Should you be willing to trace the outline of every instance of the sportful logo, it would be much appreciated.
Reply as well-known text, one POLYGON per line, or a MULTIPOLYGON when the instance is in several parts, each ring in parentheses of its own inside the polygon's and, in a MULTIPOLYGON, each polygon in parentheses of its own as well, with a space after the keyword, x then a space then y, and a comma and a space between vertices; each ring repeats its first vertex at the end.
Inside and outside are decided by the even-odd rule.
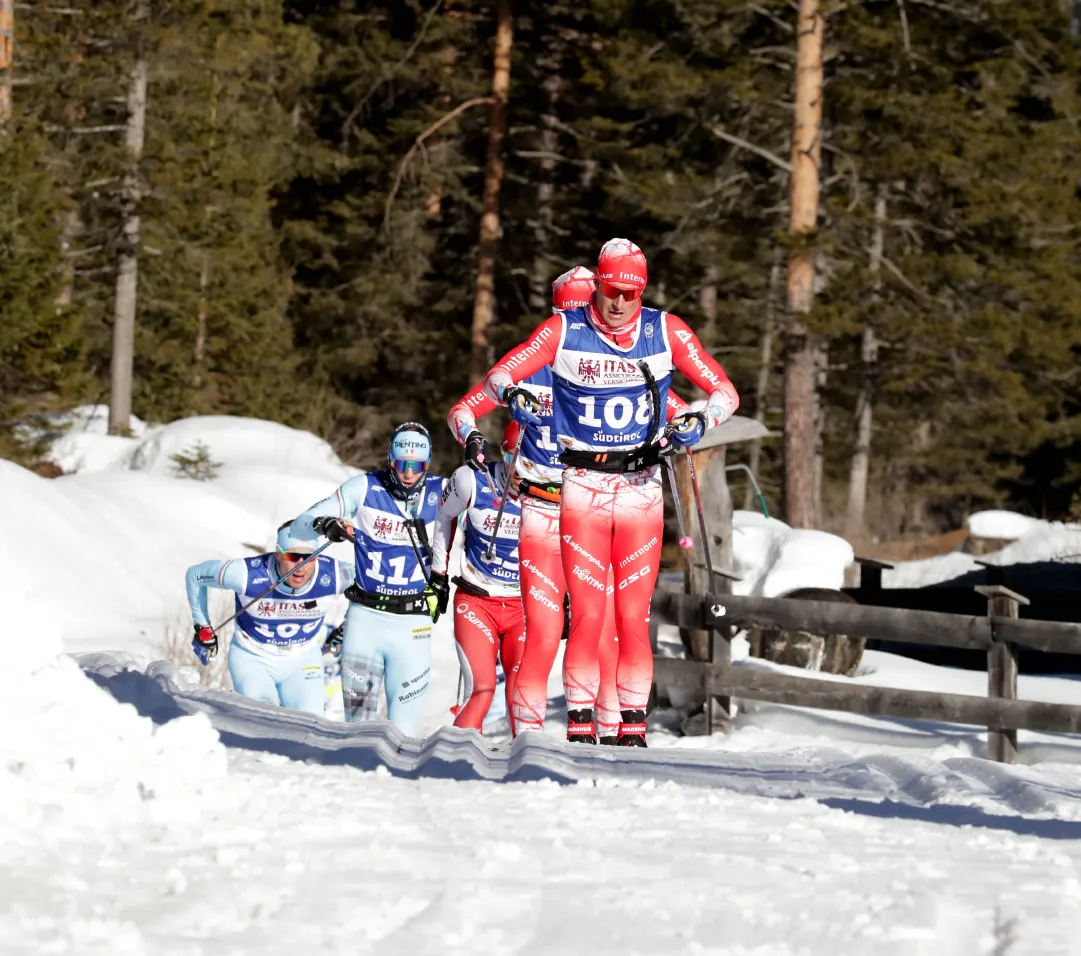
POLYGON ((621 569, 626 567, 645 554, 653 547, 657 544, 658 539, 655 535, 644 545, 625 557, 618 565, 621 569))
POLYGON ((587 560, 598 568, 603 572, 606 570, 600 561, 574 541, 570 535, 563 535, 562 538, 575 552, 581 555, 587 560))
POLYGON ((573 569, 573 573, 576 577, 602 592, 606 590, 604 584, 592 576, 589 570, 576 564, 573 569))

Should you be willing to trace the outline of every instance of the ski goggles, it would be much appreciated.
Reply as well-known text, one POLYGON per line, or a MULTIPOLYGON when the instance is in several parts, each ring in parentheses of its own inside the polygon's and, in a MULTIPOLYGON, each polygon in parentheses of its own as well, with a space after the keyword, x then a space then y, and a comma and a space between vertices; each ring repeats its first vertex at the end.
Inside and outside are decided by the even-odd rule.
POLYGON ((638 288, 626 289, 628 288, 618 287, 603 280, 599 282, 599 290, 604 297, 610 299, 616 299, 622 296, 625 301, 633 301, 639 299, 642 293, 642 289, 638 288))
POLYGON ((293 563, 300 563, 311 557, 313 552, 297 552, 287 551, 285 552, 278 552, 278 555, 282 558, 293 563))
POLYGON ((425 461, 401 459, 395 459, 392 463, 395 470, 400 476, 419 476, 425 474, 429 466, 429 462, 425 461))

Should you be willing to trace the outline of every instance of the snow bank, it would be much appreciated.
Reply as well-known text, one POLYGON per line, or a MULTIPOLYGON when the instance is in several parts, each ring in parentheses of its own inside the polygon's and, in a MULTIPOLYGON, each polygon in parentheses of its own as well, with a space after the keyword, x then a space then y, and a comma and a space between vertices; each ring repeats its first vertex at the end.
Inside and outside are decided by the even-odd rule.
MULTIPOLYGON (((339 461, 328 444, 313 435, 270 422, 221 416, 188 419, 162 426, 146 426, 134 419, 131 439, 105 435, 107 416, 101 406, 71 412, 71 429, 53 445, 51 458, 71 474, 50 481, 0 459, 0 526, 15 540, 35 542, 27 552, 28 576, 47 585, 50 593, 39 598, 39 615, 59 630, 66 651, 120 649, 150 660, 163 655, 166 627, 188 619, 182 579, 187 566, 202 560, 247 555, 273 546, 276 527, 331 491, 354 472, 339 461), (214 480, 199 481, 177 475, 171 455, 191 451, 198 442, 220 468, 214 480)), ((351 555, 347 546, 333 548, 342 558, 351 555)))
POLYGON ((31 638, 7 641, 4 667, 0 669, 0 724, 7 729, 0 737, 0 791, 3 795, 4 813, 0 815, 0 832, 10 836, 60 824, 80 827, 125 824, 133 815, 148 811, 170 815, 189 812, 204 788, 226 773, 226 753, 208 718, 202 714, 184 716, 159 728, 91 682, 70 657, 62 655, 58 630, 48 618, 42 620, 38 611, 47 595, 20 589, 5 597, 5 620, 10 632, 31 638))
POLYGON ((778 519, 765 517, 758 512, 738 510, 733 514, 733 551, 734 569, 744 578, 733 587, 736 594, 775 597, 803 588, 813 587, 838 589, 843 586, 845 569, 854 561, 853 549, 844 539, 826 532, 792 528, 778 519))
POLYGON ((1014 512, 999 510, 989 510, 972 514, 966 521, 966 526, 972 536, 984 538, 1015 540, 1037 527, 1046 523, 1014 512))
MULTIPOLYGON (((1016 540, 1003 549, 978 557, 979 562, 1002 565, 1048 561, 1081 561, 1081 525, 1030 519, 1022 519, 1029 522, 1027 530, 1016 540)), ((898 588, 922 587, 950 580, 961 575, 982 568, 975 557, 963 553, 956 552, 923 560, 898 563, 894 570, 883 572, 883 586, 898 588)), ((976 524, 982 530, 1002 531, 1021 528, 1021 522, 1012 523, 980 520, 976 524)), ((1011 515, 1007 512, 986 512, 985 514, 1011 515)), ((1010 520, 1024 518, 1019 515, 1013 515, 1010 520)))

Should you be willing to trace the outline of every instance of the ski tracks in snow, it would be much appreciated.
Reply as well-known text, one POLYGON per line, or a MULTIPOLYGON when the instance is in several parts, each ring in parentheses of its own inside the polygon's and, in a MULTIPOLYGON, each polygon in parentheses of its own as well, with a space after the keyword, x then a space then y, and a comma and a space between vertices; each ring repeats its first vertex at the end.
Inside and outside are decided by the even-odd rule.
POLYGON ((104 654, 82 656, 83 669, 117 698, 160 723, 185 713, 206 712, 227 746, 324 764, 349 766, 368 771, 383 767, 395 776, 510 782, 549 780, 562 784, 593 781, 637 786, 649 781, 726 790, 747 795, 790 799, 809 798, 859 811, 862 804, 886 804, 866 811, 872 815, 912 816, 914 810, 928 811, 919 816, 934 821, 936 807, 943 823, 965 823, 1032 833, 1034 820, 1044 821, 1043 836, 1081 837, 1081 768, 1059 765, 1047 769, 1001 765, 973 757, 936 758, 933 754, 885 752, 853 756, 829 745, 742 752, 678 747, 628 751, 570 745, 550 734, 525 734, 509 745, 495 746, 472 732, 445 727, 423 740, 407 739, 386 722, 350 725, 323 720, 244 699, 230 693, 178 685, 174 668, 161 661, 143 674, 104 654), (973 812, 959 816, 958 807, 973 812))

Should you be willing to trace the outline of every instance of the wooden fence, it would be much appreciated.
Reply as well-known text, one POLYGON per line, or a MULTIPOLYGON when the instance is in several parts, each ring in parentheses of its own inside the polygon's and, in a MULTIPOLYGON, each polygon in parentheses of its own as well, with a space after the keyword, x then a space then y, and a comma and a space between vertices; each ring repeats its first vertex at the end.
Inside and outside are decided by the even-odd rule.
POLYGON ((853 713, 987 726, 989 758, 1013 764, 1017 754, 1017 729, 1081 734, 1081 706, 1017 700, 1017 649, 1020 644, 1042 651, 1081 655, 1081 624, 1018 619, 1024 597, 998 584, 975 589, 988 601, 987 617, 835 603, 729 595, 700 596, 658 591, 653 598, 652 611, 678 627, 714 631, 707 661, 654 657, 654 683, 700 689, 706 696, 707 731, 712 732, 712 698, 734 696, 791 705, 853 713), (827 637, 841 636, 986 650, 988 663, 988 692, 987 697, 881 687, 732 666, 728 641, 733 630, 763 625, 827 637))

